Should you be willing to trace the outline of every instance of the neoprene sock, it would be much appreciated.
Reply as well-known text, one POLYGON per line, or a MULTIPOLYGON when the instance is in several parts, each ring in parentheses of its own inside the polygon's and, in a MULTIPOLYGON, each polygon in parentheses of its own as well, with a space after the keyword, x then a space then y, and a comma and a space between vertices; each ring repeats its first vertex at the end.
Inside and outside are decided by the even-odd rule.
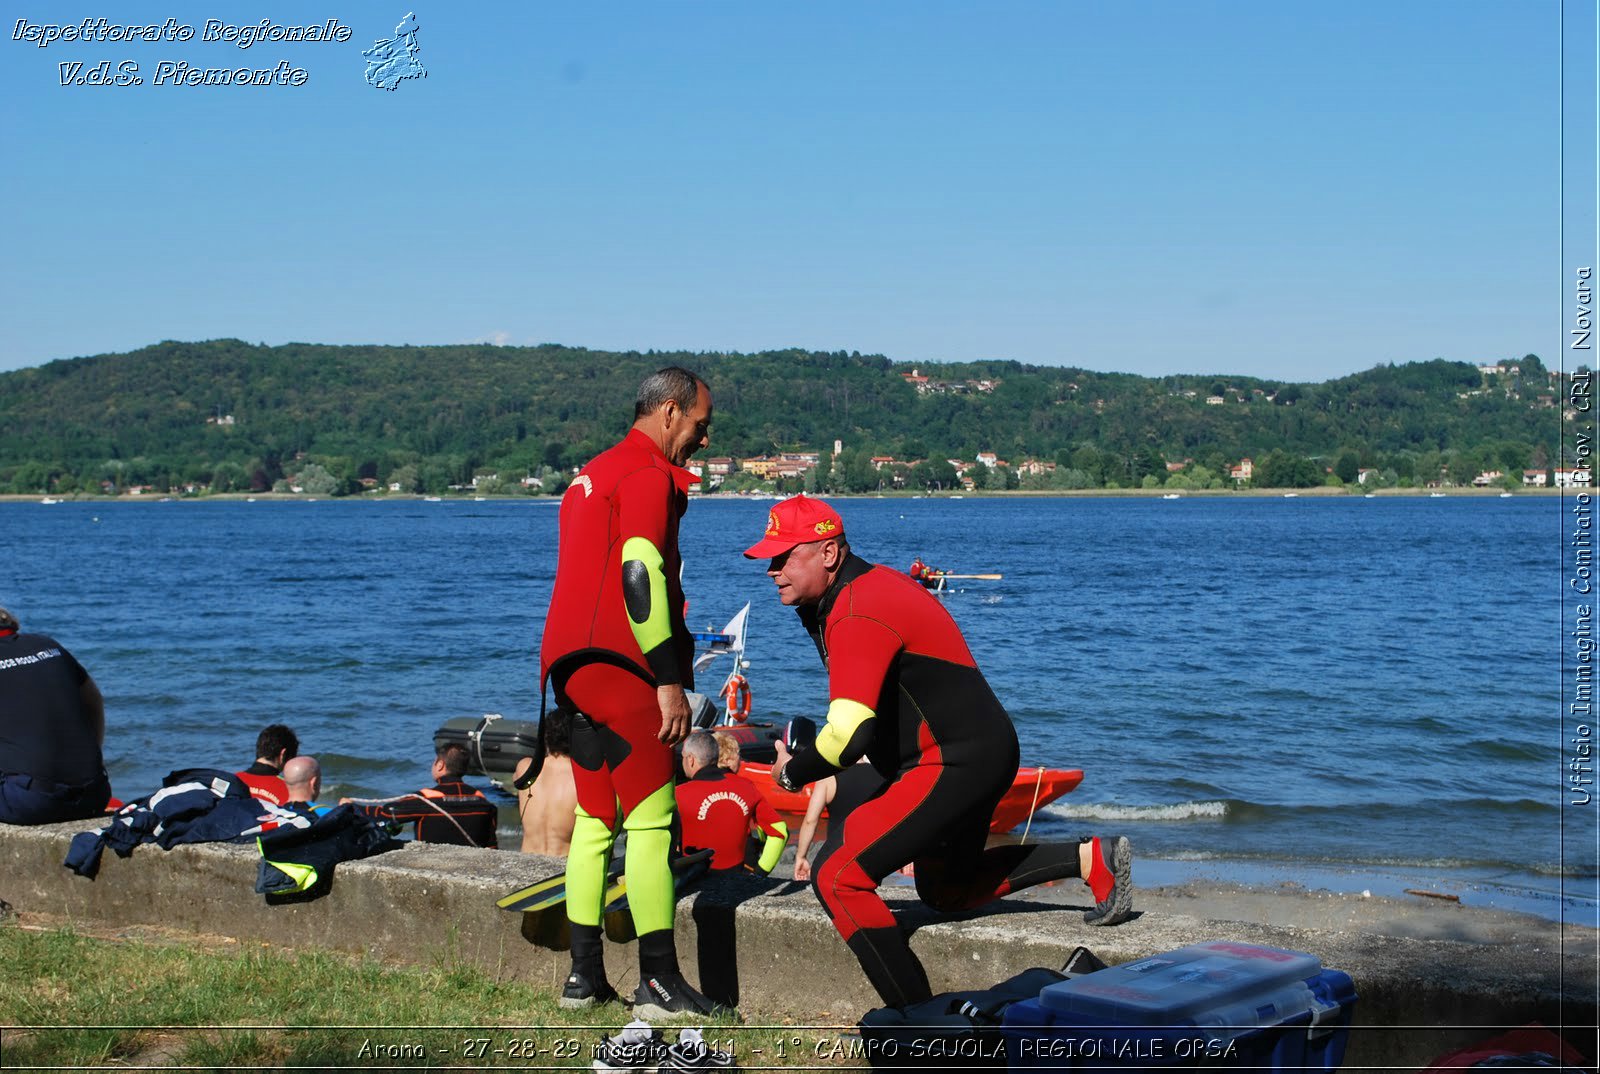
POLYGON ((569 925, 571 937, 570 946, 573 971, 592 982, 605 981, 602 930, 599 925, 582 925, 573 923, 569 925))
POLYGON ((641 978, 655 976, 680 973, 676 953, 674 931, 669 928, 642 934, 638 937, 641 978))

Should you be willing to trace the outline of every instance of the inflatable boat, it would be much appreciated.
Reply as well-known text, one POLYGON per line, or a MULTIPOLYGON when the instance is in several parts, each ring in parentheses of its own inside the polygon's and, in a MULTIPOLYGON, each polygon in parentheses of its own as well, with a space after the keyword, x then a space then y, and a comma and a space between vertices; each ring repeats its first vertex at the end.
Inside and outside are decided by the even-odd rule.
MULTIPOLYGON (((694 668, 699 674, 726 655, 733 663, 717 696, 723 707, 704 694, 688 693, 694 728, 730 733, 739 743, 741 760, 740 774, 750 780, 779 812, 803 816, 809 803, 809 790, 786 792, 774 782, 771 772, 776 759, 775 741, 782 736, 785 724, 750 720, 750 689, 743 673, 750 664, 743 658, 748 604, 721 630, 693 634, 701 651, 694 668)), ((539 754, 538 722, 512 719, 496 714, 450 718, 433 735, 436 748, 452 742, 466 747, 471 761, 471 774, 489 777, 497 785, 508 789, 519 761, 539 754)), ((990 832, 1006 832, 1030 820, 1039 809, 1075 789, 1084 777, 1083 770, 1024 766, 1017 773, 990 822, 990 832)))

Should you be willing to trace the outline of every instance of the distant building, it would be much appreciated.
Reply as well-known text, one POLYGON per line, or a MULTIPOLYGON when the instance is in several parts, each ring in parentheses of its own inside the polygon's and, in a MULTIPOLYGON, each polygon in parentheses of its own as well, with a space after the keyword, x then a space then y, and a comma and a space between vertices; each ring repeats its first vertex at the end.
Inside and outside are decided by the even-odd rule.
POLYGON ((999 460, 996 454, 992 452, 979 452, 976 456, 976 461, 988 467, 994 467, 999 464, 999 460))
POLYGON ((735 461, 730 457, 715 457, 705 460, 706 473, 711 476, 726 477, 734 472, 735 461))
POLYGON ((740 459, 738 464, 741 471, 752 474, 763 479, 768 479, 772 477, 778 461, 764 455, 756 457, 751 457, 740 459))
POLYGON ((1251 480, 1253 475, 1253 464, 1251 458, 1243 458, 1238 466, 1230 468, 1230 477, 1236 482, 1241 482, 1251 480))
POLYGON ((1224 397, 1219 395, 1212 395, 1207 397, 1205 401, 1206 405, 1223 405, 1226 401, 1224 397))
POLYGON ((1362 468, 1358 470, 1357 480, 1359 484, 1365 485, 1371 480, 1375 479, 1379 472, 1374 468, 1362 468))
POLYGON ((1522 477, 1523 486, 1536 487, 1547 487, 1548 476, 1546 470, 1524 469, 1522 477))
POLYGON ((886 456, 878 455, 871 457, 870 462, 875 470, 881 470, 886 466, 894 465, 896 461, 893 456, 886 456))
POLYGON ((1485 471, 1479 473, 1472 481, 1472 485, 1476 487, 1486 487, 1491 485, 1503 476, 1502 471, 1485 471))
POLYGON ((1586 486, 1591 483, 1591 474, 1589 468, 1556 468, 1554 474, 1556 487, 1573 487, 1586 486))

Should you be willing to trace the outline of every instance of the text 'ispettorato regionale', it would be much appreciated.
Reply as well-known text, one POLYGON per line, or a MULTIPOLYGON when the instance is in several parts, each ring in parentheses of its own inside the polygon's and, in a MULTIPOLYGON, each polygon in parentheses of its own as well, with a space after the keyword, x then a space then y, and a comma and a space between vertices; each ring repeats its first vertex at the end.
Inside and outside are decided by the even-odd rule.
MULTIPOLYGON (((45 48, 55 44, 88 43, 220 43, 247 50, 260 43, 346 43, 353 37, 353 30, 336 19, 309 25, 285 25, 263 19, 256 23, 236 24, 210 18, 198 27, 169 18, 160 23, 122 24, 100 17, 73 23, 35 23, 18 18, 11 38, 45 48)), ((283 60, 271 67, 198 67, 184 60, 157 60, 151 85, 304 85, 310 73, 283 60)), ((142 85, 146 82, 135 60, 117 62, 107 59, 91 66, 79 61, 59 63, 61 86, 142 85)))

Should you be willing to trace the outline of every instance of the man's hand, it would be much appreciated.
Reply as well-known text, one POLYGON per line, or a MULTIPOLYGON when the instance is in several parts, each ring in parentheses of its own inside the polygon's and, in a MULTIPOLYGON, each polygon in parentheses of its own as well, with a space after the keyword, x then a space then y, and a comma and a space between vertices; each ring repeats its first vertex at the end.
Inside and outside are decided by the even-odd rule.
POLYGON ((770 772, 775 781, 779 774, 793 756, 782 739, 775 739, 774 743, 776 758, 770 772))
POLYGON ((811 863, 808 857, 797 856, 793 872, 794 880, 798 882, 810 882, 812 878, 811 863))
POLYGON ((662 723, 657 738, 668 746, 676 745, 686 737, 690 729, 691 710, 682 686, 677 684, 657 687, 658 705, 662 715, 662 723))

